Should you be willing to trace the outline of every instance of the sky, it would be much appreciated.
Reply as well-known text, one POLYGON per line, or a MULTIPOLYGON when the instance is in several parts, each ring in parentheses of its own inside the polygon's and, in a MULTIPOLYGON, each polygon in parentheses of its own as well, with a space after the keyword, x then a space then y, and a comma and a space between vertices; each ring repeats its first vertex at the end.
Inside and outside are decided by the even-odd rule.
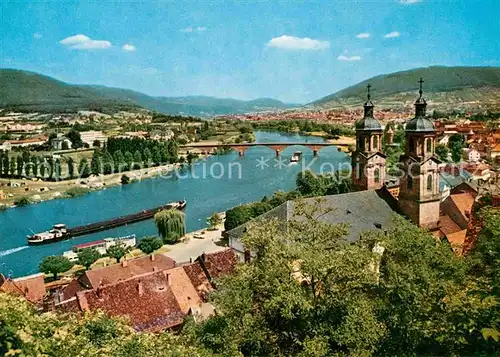
POLYGON ((432 65, 500 66, 500 0, 434 0, 252 1, 155 1, 115 0, 35 1, 3 0, 0 4, 0 68, 13 68, 33 71, 71 83, 103 85, 131 89, 157 96, 203 95, 244 99, 270 97, 293 103, 307 103, 376 75, 432 65))

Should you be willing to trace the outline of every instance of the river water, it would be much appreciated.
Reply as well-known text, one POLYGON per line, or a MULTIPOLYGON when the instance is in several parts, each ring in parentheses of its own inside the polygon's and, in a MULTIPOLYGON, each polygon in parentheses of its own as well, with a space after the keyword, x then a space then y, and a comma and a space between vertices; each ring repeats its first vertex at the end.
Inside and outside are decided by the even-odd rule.
MULTIPOLYGON (((350 157, 333 147, 324 147, 315 159, 311 150, 300 146, 289 147, 281 153, 282 165, 275 160, 275 152, 269 148, 256 146, 248 149, 242 158, 235 151, 225 155, 213 156, 200 161, 188 168, 182 168, 165 176, 148 179, 124 186, 112 187, 77 198, 67 199, 58 199, 27 206, 10 209, 0 213, 0 273, 14 277, 36 273, 39 262, 44 256, 60 254, 71 249, 73 245, 106 238, 135 234, 139 238, 157 233, 153 220, 149 220, 114 229, 43 246, 26 246, 26 237, 31 231, 38 232, 46 230, 56 223, 64 223, 72 227, 133 213, 183 199, 187 200, 186 215, 187 232, 206 227, 206 219, 215 212, 220 212, 240 204, 255 201, 278 190, 290 190, 295 188, 296 174, 306 167, 314 171, 330 171, 341 163, 350 163, 350 157), (297 149, 303 152, 302 164, 289 164, 290 158, 297 149)), ((260 143, 273 142, 316 143, 325 141, 321 138, 300 136, 301 135, 256 131, 256 142, 260 143)))

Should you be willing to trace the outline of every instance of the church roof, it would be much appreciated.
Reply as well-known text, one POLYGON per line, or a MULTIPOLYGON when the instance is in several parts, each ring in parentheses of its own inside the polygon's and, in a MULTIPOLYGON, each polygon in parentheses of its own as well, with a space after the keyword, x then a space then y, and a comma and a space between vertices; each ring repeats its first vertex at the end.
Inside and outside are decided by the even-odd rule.
POLYGON ((372 117, 364 117, 356 122, 355 125, 355 129, 358 130, 368 130, 372 131, 374 130, 378 130, 382 131, 382 129, 381 125, 378 120, 372 117))
POLYGON ((416 117, 412 119, 406 124, 405 131, 408 132, 432 132, 436 130, 432 121, 424 117, 416 117))
MULTIPOLYGON (((337 224, 344 223, 348 225, 346 238, 350 243, 358 240, 362 232, 369 230, 388 230, 393 224, 393 218, 397 215, 387 201, 376 191, 368 190, 320 197, 319 211, 327 210, 327 213, 319 214, 319 220, 332 224, 337 224)), ((281 221, 285 222, 294 219, 300 219, 300 217, 294 216, 294 201, 288 201, 274 209, 252 220, 253 222, 276 218, 281 221)), ((235 239, 241 238, 246 232, 246 228, 250 222, 248 222, 227 232, 228 236, 235 239)), ((318 197, 304 199, 305 203, 315 204, 318 197)))

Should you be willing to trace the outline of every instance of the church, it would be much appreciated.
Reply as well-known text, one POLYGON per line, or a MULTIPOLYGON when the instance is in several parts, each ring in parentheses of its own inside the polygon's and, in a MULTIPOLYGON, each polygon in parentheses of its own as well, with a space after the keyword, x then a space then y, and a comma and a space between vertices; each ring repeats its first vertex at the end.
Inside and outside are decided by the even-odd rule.
MULTIPOLYGON (((355 122, 356 145, 351 161, 351 177, 353 192, 323 197, 322 205, 325 209, 332 208, 327 214, 321 215, 320 219, 333 224, 346 223, 350 226, 350 232, 346 239, 355 242, 363 231, 373 229, 388 230, 392 224, 394 215, 404 215, 416 225, 431 232, 438 239, 446 239, 457 253, 464 243, 471 208, 477 195, 477 189, 472 185, 466 184, 455 187, 446 196, 440 190, 440 161, 435 154, 437 132, 433 122, 426 117, 427 103, 423 95, 423 80, 419 79, 419 95, 415 102, 415 116, 406 123, 404 153, 399 160, 399 176, 389 178, 387 174, 387 157, 383 151, 383 142, 384 130, 374 114, 374 106, 370 94, 370 85, 368 85, 367 100, 364 104, 364 116, 355 122)), ((240 241, 247 229, 248 222, 225 233, 230 245, 242 261, 247 259, 248 255, 240 241)), ((259 220, 275 218, 286 221, 293 219, 294 201, 288 201, 253 220, 259 220)), ((309 198, 304 201, 313 202, 315 198, 309 198)), ((387 135, 393 136, 392 130, 388 130, 387 135)))

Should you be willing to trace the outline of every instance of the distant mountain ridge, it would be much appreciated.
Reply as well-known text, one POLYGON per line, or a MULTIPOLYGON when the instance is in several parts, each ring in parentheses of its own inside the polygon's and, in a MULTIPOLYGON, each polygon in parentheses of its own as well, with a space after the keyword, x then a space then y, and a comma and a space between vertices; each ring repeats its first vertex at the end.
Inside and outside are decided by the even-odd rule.
POLYGON ((27 71, 10 69, 0 69, 0 107, 6 107, 19 110, 40 111, 67 111, 89 109, 97 109, 124 110, 132 108, 142 108, 156 111, 166 114, 179 114, 197 116, 209 116, 291 108, 295 105, 268 98, 259 98, 254 100, 246 101, 229 98, 218 98, 206 96, 168 97, 156 97, 132 90, 95 85, 80 85, 70 84, 36 73, 27 71))
POLYGON ((500 67, 457 67, 433 66, 432 67, 420 68, 376 76, 322 98, 308 105, 326 107, 347 106, 359 103, 366 99, 366 86, 370 83, 372 97, 379 105, 388 106, 410 100, 418 93, 418 81, 421 76, 424 80, 423 88, 426 97, 444 105, 463 102, 476 102, 488 104, 494 104, 500 100, 500 67))

